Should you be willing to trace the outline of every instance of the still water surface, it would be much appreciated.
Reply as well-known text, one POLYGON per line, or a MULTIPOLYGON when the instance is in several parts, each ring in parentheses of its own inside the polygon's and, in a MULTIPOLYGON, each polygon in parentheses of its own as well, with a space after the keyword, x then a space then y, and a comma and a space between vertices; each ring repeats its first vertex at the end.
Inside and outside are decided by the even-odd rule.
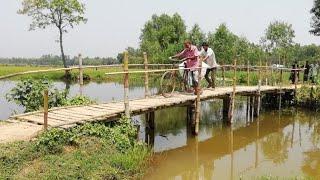
MULTIPOLYGON (((222 124, 222 102, 218 100, 213 100, 202 103, 201 123, 199 136, 194 138, 187 127, 187 107, 177 107, 160 110, 155 113, 155 131, 151 133, 153 148, 155 155, 154 163, 145 177, 145 179, 165 180, 170 179, 238 179, 242 177, 246 179, 267 175, 285 177, 306 176, 320 179, 320 113, 317 113, 289 108, 281 111, 269 110, 263 110, 259 118, 253 118, 247 111, 246 98, 239 98, 236 103, 235 122, 232 127, 222 124)), ((83 87, 82 93, 100 102, 105 102, 123 99, 123 86, 116 83, 97 83, 91 82, 83 87)), ((15 86, 15 82, 9 81, 0 81, 0 120, 6 119, 14 112, 23 112, 25 108, 17 106, 15 103, 7 102, 4 96, 11 88, 15 86)), ((141 141, 145 141, 147 135, 150 139, 150 134, 146 133, 144 115, 134 117, 141 126, 139 136, 141 141)), ((144 97, 144 88, 140 86, 130 86, 130 98, 144 97)), ((70 87, 70 97, 79 94, 80 87, 73 83, 70 87)), ((61 90, 66 88, 66 83, 56 81, 55 86, 61 90)), ((152 88, 153 95, 157 92, 156 88, 152 88)))
MULTIPOLYGON (((162 123, 161 115, 157 115, 156 128, 160 126, 161 130, 156 130, 156 136, 154 148, 156 152, 154 165, 144 179, 153 179, 157 180, 168 179, 237 179, 241 177, 245 179, 250 179, 268 175, 293 178, 299 176, 305 176, 320 179, 320 113, 309 112, 302 110, 288 109, 280 111, 264 111, 259 118, 249 120, 246 116, 246 110, 245 103, 242 104, 238 102, 236 123, 232 127, 224 125, 221 121, 219 113, 215 112, 215 105, 220 102, 201 103, 203 105, 201 124, 199 137, 195 138, 190 135, 185 124, 182 124, 180 128, 176 129, 175 123, 182 122, 187 122, 178 114, 182 114, 183 108, 180 113, 172 113, 171 116, 175 116, 176 120, 172 124, 166 123, 167 127, 163 128, 162 123), (163 132, 163 129, 172 132, 163 132)), ((164 113, 159 110, 158 114, 164 113)))

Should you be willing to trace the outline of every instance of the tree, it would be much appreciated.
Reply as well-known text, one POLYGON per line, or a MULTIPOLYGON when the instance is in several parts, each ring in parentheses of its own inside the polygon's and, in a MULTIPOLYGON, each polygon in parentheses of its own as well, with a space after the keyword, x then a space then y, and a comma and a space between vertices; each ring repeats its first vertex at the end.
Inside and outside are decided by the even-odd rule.
POLYGON ((167 58, 175 54, 183 48, 182 44, 185 39, 186 35, 186 27, 180 15, 176 13, 172 16, 166 15, 168 14, 163 14, 159 16, 154 14, 151 19, 143 26, 142 33, 140 37, 141 42, 140 43, 140 50, 147 52, 151 63, 165 63, 167 60, 167 58))
POLYGON ((297 48, 296 54, 297 58, 297 59, 306 61, 307 59, 309 62, 313 62, 316 61, 320 59, 320 47, 314 44, 312 44, 310 45, 300 46, 300 44, 297 48))
POLYGON ((266 51, 271 53, 279 58, 279 65, 280 63, 280 59, 288 59, 288 55, 287 50, 292 47, 294 43, 293 39, 295 36, 295 31, 293 30, 292 25, 285 22, 277 21, 271 23, 268 27, 265 32, 265 35, 261 40, 262 45, 266 51))
MULTIPOLYGON (((132 47, 127 47, 126 50, 128 53, 129 63, 132 64, 143 64, 144 60, 143 58, 143 54, 140 49, 136 49, 132 47)), ((120 63, 123 63, 124 54, 122 53, 118 53, 117 57, 117 61, 120 63)))
POLYGON ((312 17, 311 24, 311 28, 310 33, 314 34, 316 36, 320 36, 320 0, 315 0, 314 3, 313 7, 310 12, 313 16, 312 17))
POLYGON ((229 30, 226 25, 227 24, 221 24, 216 30, 214 33, 209 33, 208 38, 208 42, 211 47, 213 47, 214 52, 216 53, 217 62, 227 64, 232 63, 235 56, 235 52, 236 42, 239 38, 231 32, 229 30))
POLYGON ((56 27, 59 31, 59 39, 58 41, 60 45, 61 55, 64 67, 67 68, 68 66, 66 61, 66 57, 64 52, 63 41, 63 35, 68 32, 68 28, 72 28, 76 25, 78 25, 82 22, 86 23, 87 19, 84 17, 85 9, 85 5, 81 3, 77 0, 23 0, 22 5, 22 9, 19 10, 18 13, 32 17, 32 22, 30 25, 30 30, 34 30, 38 28, 40 29, 44 29, 52 25, 56 27))
POLYGON ((188 34, 188 39, 191 40, 192 43, 197 46, 201 46, 202 43, 206 41, 206 36, 204 32, 203 34, 203 32, 198 24, 195 24, 192 28, 188 34))

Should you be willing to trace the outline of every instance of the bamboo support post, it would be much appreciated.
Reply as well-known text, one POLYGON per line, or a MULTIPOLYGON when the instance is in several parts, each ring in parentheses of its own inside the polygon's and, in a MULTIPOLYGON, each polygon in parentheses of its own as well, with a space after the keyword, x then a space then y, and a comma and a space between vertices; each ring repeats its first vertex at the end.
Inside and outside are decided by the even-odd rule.
POLYGON ((145 83, 144 81, 145 87, 145 97, 149 97, 150 95, 149 87, 149 83, 148 72, 147 73, 148 69, 148 62, 147 53, 145 52, 143 53, 144 59, 144 70, 146 71, 145 73, 145 77, 144 79, 145 83))
POLYGON ((298 71, 297 73, 298 69, 297 71, 298 67, 296 63, 294 67, 295 68, 294 73, 294 79, 295 93, 295 97, 297 93, 297 89, 298 77, 298 71))
POLYGON ((79 81, 80 85, 83 85, 83 65, 82 56, 80 53, 78 57, 79 63, 79 81))
POLYGON ((262 80, 262 75, 261 70, 262 62, 260 58, 259 67, 260 65, 259 69, 258 74, 259 72, 259 78, 258 83, 261 84, 262 80))
POLYGON ((280 79, 279 83, 280 89, 281 91, 283 84, 283 70, 280 70, 280 79))
POLYGON ((275 85, 274 80, 275 82, 275 78, 273 77, 274 73, 273 72, 273 67, 272 69, 271 65, 270 63, 271 71, 271 81, 272 79, 271 84, 273 87, 275 85))
POLYGON ((198 75, 198 81, 196 89, 197 98, 196 99, 196 113, 195 118, 196 116, 195 122, 196 120, 195 129, 195 135, 198 135, 199 131, 200 114, 201 108, 201 101, 200 103, 201 97, 200 99, 201 91, 202 91, 201 88, 201 76, 202 66, 202 62, 201 60, 199 64, 198 75))
POLYGON ((225 86, 225 68, 223 64, 222 66, 222 74, 223 86, 225 86))
MULTIPOLYGON (((257 93, 254 98, 255 98, 254 103, 254 116, 257 117, 260 115, 261 98, 261 93, 262 77, 261 68, 259 68, 259 77, 258 86, 257 93)), ((260 67, 262 64, 261 59, 260 61, 260 67)))
POLYGON ((279 106, 279 110, 281 110, 282 100, 282 93, 283 79, 283 71, 281 68, 280 72, 279 83, 279 99, 278 103, 279 101, 279 105, 278 108, 279 106))
POLYGON ((247 84, 249 87, 250 83, 250 70, 249 59, 247 62, 247 84))
POLYGON ((265 65, 265 85, 268 85, 268 64, 266 60, 265 65))
POLYGON ((155 127, 155 112, 153 111, 151 112, 149 112, 145 114, 146 123, 145 130, 145 142, 149 145, 154 145, 154 141, 155 133, 154 135, 155 127))
POLYGON ((228 95, 224 97, 223 98, 223 119, 229 121, 228 119, 229 117, 229 112, 231 112, 231 97, 232 96, 228 95))
POLYGON ((124 52, 124 61, 123 59, 124 65, 124 72, 127 72, 124 75, 124 102, 125 112, 125 116, 128 118, 130 118, 129 101, 129 81, 128 64, 128 52, 124 52))
POLYGON ((43 94, 44 100, 44 108, 43 106, 44 110, 44 130, 47 130, 48 128, 48 89, 45 89, 44 92, 44 96, 43 94))
POLYGON ((233 90, 231 100, 231 108, 229 109, 228 118, 229 123, 233 123, 233 116, 235 104, 236 89, 236 85, 237 77, 236 79, 237 65, 237 58, 235 58, 234 63, 234 68, 233 83, 233 90))

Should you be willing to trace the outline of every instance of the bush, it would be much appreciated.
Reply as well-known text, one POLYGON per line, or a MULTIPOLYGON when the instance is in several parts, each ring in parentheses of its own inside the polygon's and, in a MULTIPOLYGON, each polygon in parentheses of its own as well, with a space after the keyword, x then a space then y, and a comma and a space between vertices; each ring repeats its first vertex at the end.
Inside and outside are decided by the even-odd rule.
POLYGON ((7 100, 16 102, 17 104, 25 107, 26 108, 25 112, 30 112, 38 110, 44 105, 43 98, 43 93, 45 89, 48 89, 48 94, 49 98, 48 105, 49 103, 49 108, 70 105, 86 105, 94 103, 90 98, 83 96, 77 96, 67 100, 68 91, 60 91, 53 87, 53 83, 44 79, 36 80, 27 79, 19 81, 17 84, 6 96, 7 100))
POLYGON ((137 131, 133 124, 131 123, 129 119, 121 118, 121 120, 112 127, 108 125, 102 123, 90 124, 88 123, 82 126, 77 127, 68 131, 63 130, 55 128, 40 135, 36 141, 35 146, 36 150, 46 153, 52 153, 50 154, 60 153, 65 145, 78 145, 81 138, 86 137, 95 137, 100 138, 107 144, 113 144, 116 149, 120 152, 124 152, 129 149, 136 145, 136 135, 137 131))
POLYGON ((313 109, 318 110, 320 109, 320 88, 319 86, 315 87, 302 86, 301 88, 297 90, 296 98, 296 102, 301 106, 303 106, 308 107, 313 109))
POLYGON ((95 101, 92 101, 89 97, 83 96, 76 96, 72 98, 67 100, 63 105, 67 105, 71 106, 76 105, 87 105, 95 103, 95 101))
POLYGON ((17 104, 25 107, 27 109, 24 111, 29 112, 39 110, 40 107, 43 107, 43 93, 45 89, 48 89, 49 93, 49 108, 59 106, 64 103, 64 99, 66 95, 67 92, 64 91, 60 92, 56 89, 53 89, 52 81, 48 81, 44 79, 39 80, 35 80, 27 79, 26 80, 22 80, 19 82, 17 84, 6 96, 7 100, 16 102, 17 104))
POLYGON ((38 137, 34 145, 36 150, 44 153, 49 154, 61 153, 63 149, 63 146, 68 144, 71 143, 72 138, 70 137, 72 136, 71 133, 61 129, 52 129, 49 131, 45 132, 38 137))

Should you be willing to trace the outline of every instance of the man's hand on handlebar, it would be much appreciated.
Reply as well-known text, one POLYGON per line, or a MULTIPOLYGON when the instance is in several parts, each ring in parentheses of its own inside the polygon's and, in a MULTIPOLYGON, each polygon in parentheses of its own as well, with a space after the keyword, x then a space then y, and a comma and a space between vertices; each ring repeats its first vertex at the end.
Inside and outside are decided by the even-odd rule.
POLYGON ((176 58, 178 57, 173 56, 169 57, 169 60, 175 62, 182 62, 187 60, 187 58, 180 59, 176 58))

